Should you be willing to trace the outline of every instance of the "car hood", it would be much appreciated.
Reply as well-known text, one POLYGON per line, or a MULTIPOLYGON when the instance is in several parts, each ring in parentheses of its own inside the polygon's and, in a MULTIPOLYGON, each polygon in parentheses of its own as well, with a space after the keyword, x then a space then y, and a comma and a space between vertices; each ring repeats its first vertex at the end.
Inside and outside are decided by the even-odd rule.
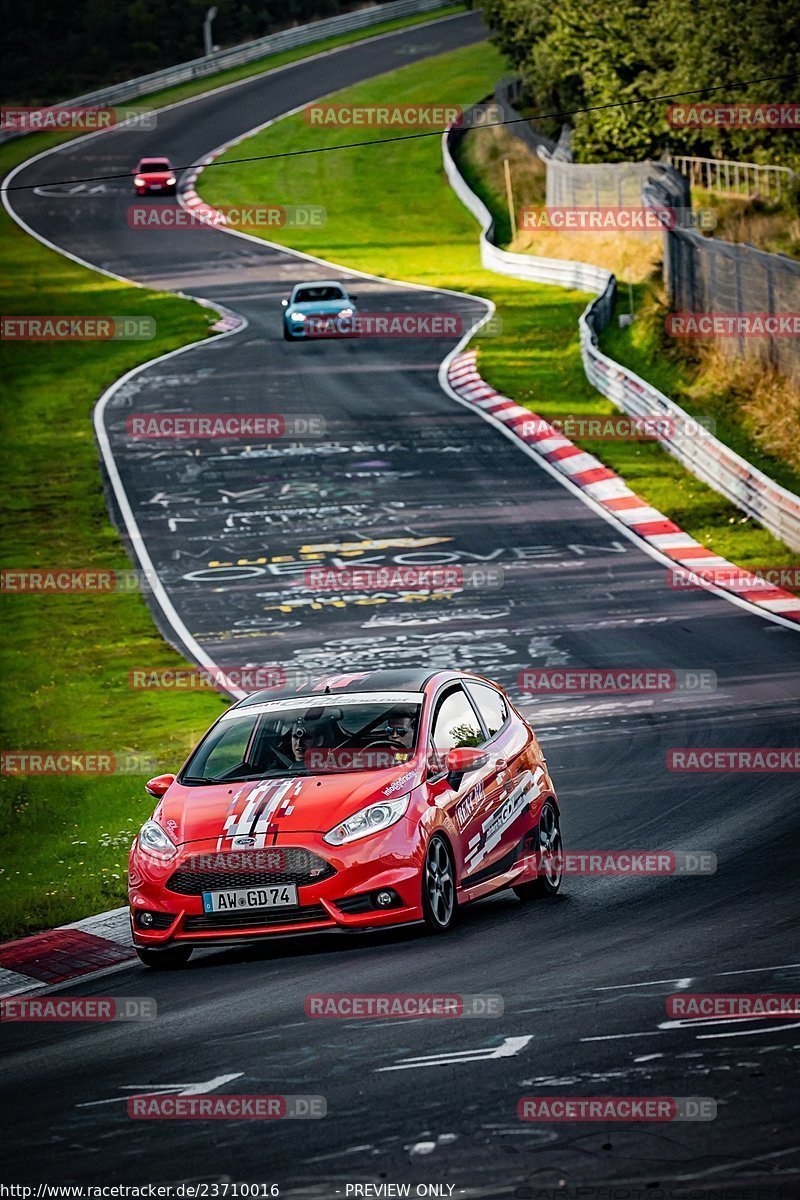
POLYGON ((327 301, 295 303, 290 303, 288 307, 288 312, 297 312, 307 314, 314 314, 333 315, 338 314, 343 308, 349 308, 355 313, 355 306, 349 301, 345 299, 335 301, 327 301))
POLYGON ((136 176, 144 179, 149 182, 164 182, 175 174, 172 170, 165 170, 163 171, 143 171, 135 172, 136 176))
POLYGON ((235 784, 214 784, 195 786, 172 783, 153 815, 177 844, 213 840, 223 849, 245 848, 245 843, 233 845, 234 838, 255 838, 253 845, 261 846, 275 833, 326 832, 368 804, 403 797, 422 780, 422 763, 416 758, 386 769, 367 771, 351 771, 279 778, 235 784))

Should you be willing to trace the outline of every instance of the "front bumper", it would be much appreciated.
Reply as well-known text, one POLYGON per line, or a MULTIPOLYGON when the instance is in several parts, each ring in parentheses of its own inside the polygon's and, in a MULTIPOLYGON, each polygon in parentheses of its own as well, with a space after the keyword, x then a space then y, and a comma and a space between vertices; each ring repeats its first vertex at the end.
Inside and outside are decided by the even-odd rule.
POLYGON ((177 185, 168 185, 164 184, 160 185, 146 184, 145 185, 135 186, 135 190, 136 194, 141 196, 153 194, 154 195, 177 195, 177 185))
MULTIPOLYGON (((262 850, 304 850, 324 861, 330 871, 324 879, 298 882, 289 871, 269 874, 264 883, 297 882, 298 905, 289 909, 248 909, 222 913, 204 913, 201 890, 219 890, 210 872, 207 883, 199 883, 195 894, 182 894, 166 885, 181 886, 172 877, 200 856, 224 856, 229 862, 237 856, 217 848, 217 841, 185 843, 172 860, 157 860, 133 847, 129 867, 129 897, 134 945, 155 948, 179 945, 197 946, 256 940, 266 937, 317 931, 356 931, 409 923, 422 919, 421 896, 422 851, 411 829, 411 823, 406 817, 385 832, 342 847, 329 847, 318 833, 280 836, 262 850), (391 891, 395 897, 391 907, 379 908, 374 901, 376 892, 391 891), (151 913, 154 925, 144 929, 140 923, 143 912, 151 913)), ((251 875, 237 883, 234 872, 226 872, 224 887, 257 887, 251 875)))
POLYGON ((287 313, 284 317, 284 327, 289 337, 314 341, 349 339, 358 338, 358 333, 350 327, 351 318, 342 318, 339 326, 336 325, 337 317, 333 314, 320 314, 319 320, 330 323, 330 327, 326 327, 325 332, 308 332, 310 322, 294 322, 287 313))

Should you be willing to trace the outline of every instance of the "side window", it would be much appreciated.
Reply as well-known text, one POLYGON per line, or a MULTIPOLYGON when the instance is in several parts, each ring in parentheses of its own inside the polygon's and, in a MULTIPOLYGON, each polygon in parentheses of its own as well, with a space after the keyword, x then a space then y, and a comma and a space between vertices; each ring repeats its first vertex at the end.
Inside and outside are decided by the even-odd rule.
POLYGON ((473 747, 481 745, 484 739, 476 714, 463 690, 459 687, 442 701, 435 719, 433 729, 433 742, 437 751, 444 752, 457 747, 473 747))
POLYGON ((469 682, 466 686, 477 706, 488 731, 489 737, 493 737, 504 725, 508 717, 508 707, 503 697, 493 689, 486 685, 469 682))

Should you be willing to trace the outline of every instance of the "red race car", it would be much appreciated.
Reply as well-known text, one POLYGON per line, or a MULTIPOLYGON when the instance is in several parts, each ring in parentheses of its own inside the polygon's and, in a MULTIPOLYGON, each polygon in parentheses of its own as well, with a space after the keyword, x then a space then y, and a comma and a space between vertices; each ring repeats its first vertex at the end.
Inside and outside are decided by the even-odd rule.
POLYGON ((175 174, 169 159, 164 157, 149 157, 141 159, 133 174, 135 191, 137 195, 146 195, 153 192, 171 195, 176 195, 177 182, 175 174))
POLYGON ((439 933, 451 927, 459 905, 510 886, 521 899, 557 893, 562 880, 559 804, 535 733, 496 684, 463 672, 388 670, 308 681, 290 691, 259 691, 231 706, 208 731, 177 775, 157 776, 146 788, 159 802, 133 844, 129 864, 129 897, 134 944, 141 961, 152 967, 178 967, 187 963, 193 948, 307 931, 355 931, 420 921, 439 933))

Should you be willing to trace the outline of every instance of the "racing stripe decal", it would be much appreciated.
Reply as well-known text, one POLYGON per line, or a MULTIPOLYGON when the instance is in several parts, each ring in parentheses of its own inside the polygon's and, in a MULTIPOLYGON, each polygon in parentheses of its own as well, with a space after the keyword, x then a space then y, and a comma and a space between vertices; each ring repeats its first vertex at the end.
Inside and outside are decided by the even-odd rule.
MULTIPOLYGON (((225 841, 232 841, 236 838, 249 838, 251 827, 255 820, 262 801, 277 785, 279 781, 271 780, 256 784, 246 797, 245 807, 242 813, 237 815, 235 809, 242 794, 243 788, 234 796, 234 810, 225 819, 223 830, 217 842, 217 849, 221 850, 225 841)), ((247 846, 254 844, 248 841, 247 846)))
POLYGON ((487 855, 501 841, 504 831, 520 814, 524 808, 540 796, 545 775, 542 766, 537 766, 533 772, 526 770, 522 775, 519 782, 508 797, 485 820, 478 835, 471 840, 465 859, 465 873, 473 871, 487 855))
POLYGON ((269 799, 258 818, 251 832, 255 837, 255 845, 259 848, 264 846, 266 835, 273 818, 295 780, 289 779, 283 782, 269 799))

